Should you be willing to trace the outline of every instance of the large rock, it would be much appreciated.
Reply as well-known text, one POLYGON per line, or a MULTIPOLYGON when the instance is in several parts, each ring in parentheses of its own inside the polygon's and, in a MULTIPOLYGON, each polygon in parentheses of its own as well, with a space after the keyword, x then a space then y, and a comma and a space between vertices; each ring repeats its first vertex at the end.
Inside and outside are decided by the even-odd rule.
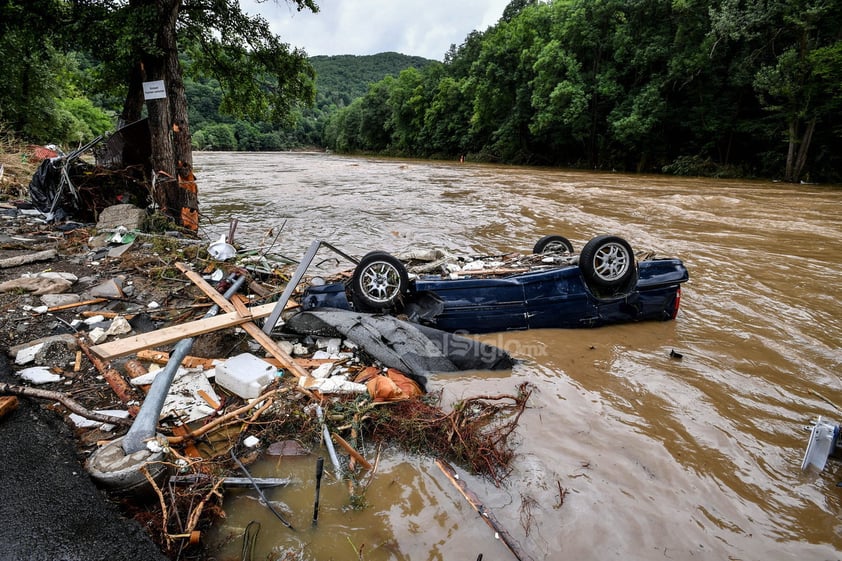
POLYGON ((129 230, 142 229, 147 216, 146 211, 130 204, 118 204, 105 208, 100 214, 96 229, 100 231, 105 230, 112 230, 121 226, 129 230))

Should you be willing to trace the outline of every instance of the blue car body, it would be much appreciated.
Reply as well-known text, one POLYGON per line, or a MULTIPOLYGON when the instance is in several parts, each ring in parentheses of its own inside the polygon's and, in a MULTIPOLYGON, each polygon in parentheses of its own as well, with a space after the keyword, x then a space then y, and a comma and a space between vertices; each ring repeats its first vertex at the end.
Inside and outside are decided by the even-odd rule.
MULTIPOLYGON (((688 271, 679 259, 652 259, 639 262, 628 289, 601 295, 588 285, 577 264, 493 278, 442 278, 438 276, 420 276, 412 281, 405 297, 403 311, 410 319, 445 331, 481 333, 542 328, 580 328, 652 320, 670 320, 675 318, 680 304, 681 284, 689 279, 688 271)), ((353 309, 353 299, 343 282, 307 287, 301 300, 302 309, 332 308, 353 309)))

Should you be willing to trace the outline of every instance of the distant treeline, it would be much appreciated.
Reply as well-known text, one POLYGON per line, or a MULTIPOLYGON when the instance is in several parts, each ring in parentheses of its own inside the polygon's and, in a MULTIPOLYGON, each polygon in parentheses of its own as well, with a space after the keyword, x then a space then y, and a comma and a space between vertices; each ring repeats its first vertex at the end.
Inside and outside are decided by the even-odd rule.
MULTIPOLYGON (((391 53, 368 56, 309 57, 310 66, 250 64, 277 60, 278 37, 266 37, 263 51, 247 48, 252 32, 237 45, 215 44, 214 26, 241 25, 242 13, 221 18, 205 4, 199 21, 195 12, 182 10, 179 41, 192 147, 204 150, 285 150, 311 148, 358 153, 690 175, 776 178, 784 181, 842 182, 842 0, 512 0, 495 26, 469 34, 460 45, 453 45, 441 62, 391 53), (276 65, 281 77, 260 73, 276 65)), ((10 0, 0 5, 0 138, 10 132, 29 142, 80 145, 113 128, 131 99, 126 78, 144 51, 151 30, 141 17, 147 5, 106 0, 10 0)))
POLYGON ((497 162, 715 176, 761 176, 784 180, 842 181, 842 5, 837 1, 793 0, 733 2, 729 0, 513 0, 496 26, 470 34, 460 46, 451 48, 444 62, 407 70, 372 85, 365 95, 331 115, 322 140, 329 149, 345 152, 369 152, 418 157, 459 158, 497 162))
POLYGON ((348 106, 367 92, 369 86, 390 75, 396 75, 410 67, 421 69, 433 62, 427 59, 390 52, 367 56, 342 55, 338 56, 315 56, 308 59, 316 73, 316 97, 313 107, 297 109, 293 126, 281 127, 271 123, 253 122, 225 115, 219 111, 223 94, 219 84, 213 79, 196 80, 188 76, 184 79, 189 106, 189 114, 194 148, 202 150, 249 151, 274 151, 324 147, 324 128, 331 115, 348 106))

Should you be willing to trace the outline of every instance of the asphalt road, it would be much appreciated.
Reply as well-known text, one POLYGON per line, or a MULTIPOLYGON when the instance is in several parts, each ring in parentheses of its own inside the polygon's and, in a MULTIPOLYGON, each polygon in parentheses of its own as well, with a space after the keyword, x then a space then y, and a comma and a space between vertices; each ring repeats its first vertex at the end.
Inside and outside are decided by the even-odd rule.
MULTIPOLYGON (((136 522, 123 517, 116 506, 95 486, 77 457, 71 432, 59 416, 41 408, 40 404, 25 398, 21 398, 18 409, 0 420, 0 561, 166 561, 166 557, 136 522)), ((0 356, 0 381, 14 383, 6 356, 0 356)))

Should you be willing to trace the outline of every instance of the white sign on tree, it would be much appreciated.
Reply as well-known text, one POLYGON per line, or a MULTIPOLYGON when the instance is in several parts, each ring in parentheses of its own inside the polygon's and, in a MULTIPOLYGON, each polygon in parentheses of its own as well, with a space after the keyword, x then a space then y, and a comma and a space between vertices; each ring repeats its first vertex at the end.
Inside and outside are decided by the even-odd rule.
POLYGON ((144 99, 149 100, 167 98, 165 85, 163 80, 156 80, 158 81, 143 82, 144 99))

